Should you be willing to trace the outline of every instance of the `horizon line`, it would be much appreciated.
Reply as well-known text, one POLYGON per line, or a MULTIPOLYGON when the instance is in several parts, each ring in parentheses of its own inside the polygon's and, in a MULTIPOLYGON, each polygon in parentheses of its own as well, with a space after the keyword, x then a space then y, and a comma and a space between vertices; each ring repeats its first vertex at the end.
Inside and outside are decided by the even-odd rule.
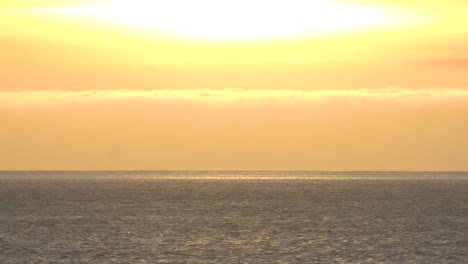
POLYGON ((149 170, 145 169, 139 170, 140 169, 130 170, 53 170, 55 169, 47 170, 4 170, 0 169, 0 173, 3 172, 310 172, 308 173, 314 172, 321 173, 325 172, 340 173, 345 173, 349 172, 354 173, 367 173, 371 172, 378 173, 384 173, 388 172, 393 173, 442 173, 446 172, 453 173, 468 173, 468 170, 149 170))

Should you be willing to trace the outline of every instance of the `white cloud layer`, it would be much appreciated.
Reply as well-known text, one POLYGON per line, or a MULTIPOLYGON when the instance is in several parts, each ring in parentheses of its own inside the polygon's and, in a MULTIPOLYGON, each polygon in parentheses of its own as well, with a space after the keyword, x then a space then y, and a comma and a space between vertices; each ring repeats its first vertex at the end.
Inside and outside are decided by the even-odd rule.
POLYGON ((117 105, 125 104, 146 105, 154 103, 163 104, 175 103, 179 104, 204 104, 217 105, 221 107, 255 105, 265 105, 270 106, 290 104, 309 105, 324 105, 359 106, 372 105, 417 106, 440 104, 462 103, 468 101, 468 89, 439 88, 427 89, 387 88, 383 89, 335 90, 317 90, 313 91, 295 90, 253 90, 231 89, 218 90, 200 89, 178 90, 99 90, 77 91, 28 91, 0 92, 0 107, 5 109, 16 110, 52 108, 66 105, 71 107, 90 104, 117 105))

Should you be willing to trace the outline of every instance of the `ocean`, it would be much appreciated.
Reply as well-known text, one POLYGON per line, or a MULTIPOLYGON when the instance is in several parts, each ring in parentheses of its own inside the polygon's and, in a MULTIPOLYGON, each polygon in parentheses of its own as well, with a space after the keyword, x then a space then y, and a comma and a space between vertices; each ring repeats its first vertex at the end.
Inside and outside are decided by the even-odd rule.
POLYGON ((213 172, 130 171, 126 172, 5 172, 0 172, 0 264, 15 263, 468 263, 468 173, 457 172, 213 172))

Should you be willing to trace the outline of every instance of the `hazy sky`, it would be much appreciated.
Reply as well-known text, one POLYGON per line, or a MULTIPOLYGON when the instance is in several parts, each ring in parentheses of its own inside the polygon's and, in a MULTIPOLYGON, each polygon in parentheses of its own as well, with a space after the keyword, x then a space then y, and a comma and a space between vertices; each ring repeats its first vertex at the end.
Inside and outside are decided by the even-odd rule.
POLYGON ((0 6, 0 169, 188 169, 333 170, 468 170, 468 19, 468 2, 457 0, 411 1, 365 1, 245 0, 231 1, 197 0, 151 1, 147 0, 93 1, 1 0, 0 6))

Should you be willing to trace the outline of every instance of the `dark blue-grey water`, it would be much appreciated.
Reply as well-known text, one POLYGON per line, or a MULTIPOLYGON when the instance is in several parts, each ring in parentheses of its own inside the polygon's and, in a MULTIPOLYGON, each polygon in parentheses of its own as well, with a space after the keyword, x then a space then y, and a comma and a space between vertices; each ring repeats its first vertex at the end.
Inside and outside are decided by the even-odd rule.
POLYGON ((248 263, 468 263, 468 173, 347 172, 31 172, 0 172, 0 263, 248 263))

